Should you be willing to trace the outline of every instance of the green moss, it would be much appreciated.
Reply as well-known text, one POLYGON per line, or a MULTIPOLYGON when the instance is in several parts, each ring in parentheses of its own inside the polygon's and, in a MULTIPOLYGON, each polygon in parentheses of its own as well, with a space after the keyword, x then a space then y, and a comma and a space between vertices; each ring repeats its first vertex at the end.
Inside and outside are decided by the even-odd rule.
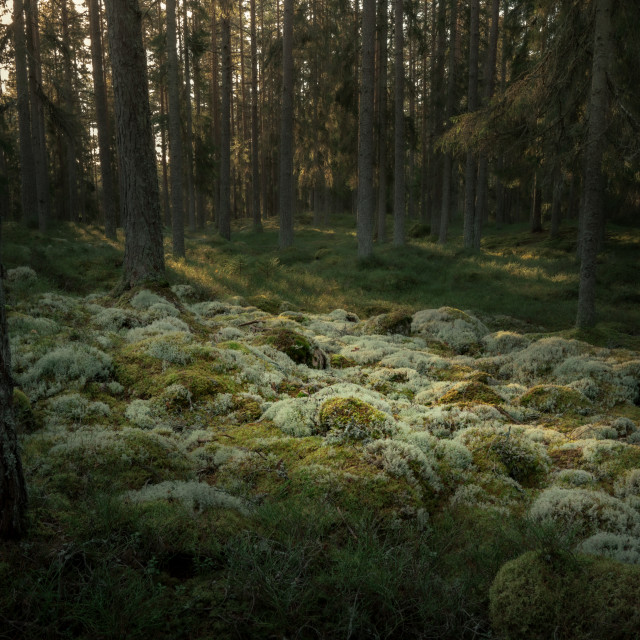
POLYGON ((263 338, 264 342, 283 352, 287 355, 296 363, 310 366, 314 366, 315 355, 316 347, 312 344, 308 338, 296 332, 285 329, 279 329, 268 332, 263 338))
POLYGON ((252 423, 258 420, 262 414, 262 411, 259 403, 254 400, 241 397, 234 400, 235 414, 239 422, 244 423, 252 423))
POLYGON ((442 381, 458 381, 467 379, 469 375, 475 371, 471 367, 464 365, 451 365, 439 369, 435 369, 430 372, 430 375, 436 379, 442 381))
POLYGON ((522 406, 536 410, 545 413, 562 413, 571 412, 581 414, 585 414, 591 412, 593 406, 591 402, 588 398, 578 391, 569 387, 553 385, 537 385, 530 389, 520 397, 519 402, 522 406))
POLYGON ((637 637, 640 624, 640 567, 620 564, 607 559, 584 556, 550 562, 541 553, 529 552, 503 566, 498 573, 490 590, 490 607, 493 629, 498 636, 507 640, 547 640, 551 638, 574 640, 605 638, 609 640, 629 640, 637 637))
POLYGON ((42 424, 34 412, 27 396, 23 391, 16 387, 13 391, 13 405, 18 433, 30 433, 38 429, 42 424))
POLYGON ((476 403, 494 405, 503 403, 503 399, 497 394, 485 383, 478 381, 460 383, 450 390, 438 399, 438 404, 476 403))
POLYGON ((371 335, 375 334, 379 335, 396 334, 409 335, 411 331, 412 314, 407 310, 402 309, 370 318, 364 324, 363 328, 365 333, 371 335))
POLYGON ((331 368, 338 369, 342 369, 356 366, 356 362, 353 360, 340 354, 332 354, 330 357, 330 364, 331 368))
POLYGON ((391 431, 389 419, 386 415, 369 404, 353 397, 345 398, 339 397, 325 401, 318 414, 318 432, 338 440, 361 440, 378 439, 389 435, 391 431))
POLYGON ((212 398, 219 393, 229 392, 236 387, 228 379, 221 375, 212 373, 210 367, 205 364, 200 365, 178 370, 173 370, 164 374, 159 381, 161 385, 168 386, 175 384, 180 384, 186 387, 189 391, 194 402, 212 398))

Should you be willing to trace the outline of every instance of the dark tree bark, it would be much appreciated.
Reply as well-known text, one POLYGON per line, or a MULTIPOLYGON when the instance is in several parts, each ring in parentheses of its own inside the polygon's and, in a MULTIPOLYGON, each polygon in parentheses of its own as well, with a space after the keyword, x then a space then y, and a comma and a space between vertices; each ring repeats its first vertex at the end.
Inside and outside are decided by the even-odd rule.
POLYGON ((258 110, 258 81, 257 46, 256 19, 256 7, 255 0, 250 0, 251 61, 251 153, 252 175, 252 209, 253 227, 255 231, 262 231, 262 221, 260 201, 260 173, 259 171, 260 163, 259 127, 258 110))
POLYGON ((222 76, 221 99, 221 136, 220 159, 220 200, 218 222, 218 230, 222 237, 229 240, 231 235, 230 226, 231 215, 230 180, 230 156, 231 134, 230 126, 231 110, 231 65, 230 42, 230 19, 228 11, 223 14, 221 21, 221 38, 222 76))
POLYGON ((359 113, 358 191, 357 220, 358 258, 364 258, 371 257, 373 250, 373 227, 374 211, 373 164, 374 147, 373 142, 373 124, 375 65, 375 0, 363 0, 362 15, 362 65, 359 113))
POLYGON ((378 186, 377 209, 377 240, 381 243, 386 241, 387 188, 387 66, 387 0, 379 0, 378 39, 378 55, 379 59, 378 70, 378 186))
POLYGON ((591 87, 588 111, 588 127, 585 154, 585 174, 583 183, 584 205, 582 216, 581 258, 578 309, 576 324, 577 328, 586 328, 594 326, 596 322, 595 296, 596 290, 596 260, 602 232, 604 185, 602 170, 602 162, 607 122, 608 100, 607 71, 612 43, 612 0, 596 0, 595 7, 596 12, 591 87))
POLYGON ((403 246, 405 242, 405 151, 404 118, 404 57, 403 0, 395 0, 395 44, 394 61, 395 83, 395 112, 394 155, 395 160, 394 173, 394 235, 393 242, 394 246, 403 246))
POLYGON ((27 48, 29 64, 29 88, 31 119, 32 146, 35 163, 38 218, 38 227, 41 232, 46 231, 50 217, 50 204, 48 162, 46 143, 44 113, 41 96, 42 88, 42 77, 39 40, 38 9, 37 0, 27 0, 25 4, 27 35, 27 48))
POLYGON ((283 249, 293 245, 293 48, 293 24, 294 4, 293 0, 284 0, 283 23, 283 60, 280 150, 279 213, 280 217, 279 234, 279 247, 283 249))
POLYGON ((105 225, 105 233, 108 238, 115 240, 117 223, 116 196, 113 168, 113 157, 111 147, 111 133, 109 124, 107 94, 103 64, 103 51, 98 0, 88 0, 90 26, 91 54, 93 73, 93 81, 95 100, 96 121, 97 127, 101 177, 101 199, 105 225))
MULTIPOLYGON (((465 180, 465 199, 463 241, 465 248, 474 248, 474 243, 476 204, 477 163, 473 150, 468 150, 466 159, 465 180)), ((468 112, 476 111, 478 104, 478 66, 479 44, 479 0, 470 0, 470 40, 469 63, 468 106, 468 112)))
POLYGON ((195 231, 196 227, 196 206, 194 172, 193 119, 191 93, 191 66, 189 46, 189 26, 186 0, 183 0, 183 44, 185 99, 184 101, 186 120, 186 133, 185 138, 186 160, 187 169, 185 173, 186 181, 188 223, 190 231, 195 231))
POLYGON ((534 175, 533 189, 532 194, 532 202, 530 220, 530 233, 539 233, 543 231, 542 222, 542 190, 538 178, 538 171, 534 175))
POLYGON ((117 143, 120 170, 119 175, 121 218, 125 229, 125 249, 122 288, 132 287, 142 282, 164 280, 164 258, 154 140, 151 124, 146 61, 146 52, 142 43, 142 16, 137 0, 105 0, 115 107, 117 143))
POLYGON ((553 190, 551 212, 551 221, 550 236, 554 238, 558 237, 561 218, 561 211, 562 199, 564 188, 564 181, 561 167, 559 162, 556 162, 554 166, 553 175, 553 190))
MULTIPOLYGON (((448 66, 447 89, 447 93, 445 109, 445 118, 448 127, 451 118, 453 115, 455 95, 455 57, 457 34, 457 14, 458 0, 451 0, 450 7, 450 42, 448 66)), ((445 244, 447 240, 449 223, 451 215, 451 185, 453 166, 453 153, 449 151, 445 153, 443 161, 443 175, 442 198, 440 217, 439 233, 438 238, 439 244, 445 244)))
POLYGON ((38 226, 38 209, 35 160, 32 144, 30 102, 29 104, 29 85, 26 54, 24 11, 22 0, 14 0, 13 7, 13 30, 15 61, 15 70, 19 135, 20 170, 21 176, 21 193, 22 215, 24 223, 29 227, 34 228, 38 226))
MULTIPOLYGON (((488 191, 488 155, 483 151, 479 156, 478 163, 478 176, 474 233, 474 247, 476 251, 480 249, 483 222, 486 215, 488 191)), ((485 66, 484 89, 484 103, 488 103, 493 94, 494 86, 499 28, 499 20, 500 0, 492 0, 492 14, 489 44, 485 66)))
POLYGON ((174 257, 185 257, 184 230, 183 170, 183 159, 182 136, 180 113, 180 98, 177 47, 176 0, 167 0, 166 5, 167 33, 167 75, 168 97, 169 142, 172 216, 172 242, 174 257))
POLYGON ((18 539, 26 532, 26 518, 27 498, 26 487, 19 453, 13 405, 13 383, 5 306, 3 282, 4 269, 1 260, 1 246, 0 249, 0 538, 18 539))

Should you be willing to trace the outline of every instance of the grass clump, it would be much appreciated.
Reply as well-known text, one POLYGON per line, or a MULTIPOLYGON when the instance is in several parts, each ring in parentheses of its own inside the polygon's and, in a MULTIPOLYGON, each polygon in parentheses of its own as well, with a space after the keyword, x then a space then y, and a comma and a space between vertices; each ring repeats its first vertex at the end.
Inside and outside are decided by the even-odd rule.
POLYGON ((636 637, 640 624, 640 567, 624 565, 608 559, 580 555, 562 562, 548 562, 542 553, 530 552, 502 566, 490 590, 492 627, 497 635, 505 640, 538 639, 581 640, 604 638, 615 640, 629 640, 636 637))

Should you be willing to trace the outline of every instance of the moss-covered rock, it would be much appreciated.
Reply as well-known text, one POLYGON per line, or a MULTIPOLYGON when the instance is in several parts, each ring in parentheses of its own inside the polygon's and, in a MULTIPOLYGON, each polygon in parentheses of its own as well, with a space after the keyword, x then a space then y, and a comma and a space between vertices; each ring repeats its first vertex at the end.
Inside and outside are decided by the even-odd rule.
POLYGON ((413 317, 411 331, 428 339, 436 340, 445 343, 458 354, 475 353, 481 350, 480 340, 489 333, 489 329, 478 319, 460 310, 449 307, 442 307, 438 309, 428 309, 416 312, 413 317))
POLYGON ((407 335, 411 334, 412 316, 408 310, 399 310, 369 318, 363 325, 363 332, 366 334, 376 334, 381 335, 396 334, 407 335))
POLYGON ((478 381, 464 382, 456 385, 441 397, 437 400, 438 404, 449 404, 476 403, 494 405, 503 403, 503 399, 485 383, 478 381))
POLYGON ((533 387, 520 397, 519 402, 522 406, 544 413, 549 413, 556 414, 570 412, 581 414, 587 414, 591 412, 593 407, 592 402, 580 392, 567 386, 547 385, 538 385, 533 387))
POLYGON ((541 553, 529 552, 503 566, 498 573, 490 590, 490 608, 493 629, 497 636, 506 640, 547 640, 551 638, 571 640, 603 639, 612 640, 630 640, 638 637, 640 626, 640 567, 621 564, 609 559, 578 555, 575 559, 548 561, 541 553))
POLYGON ((336 397, 325 401, 318 412, 317 431, 333 440, 343 441, 354 440, 374 440, 388 436, 394 431, 394 426, 389 416, 367 403, 353 397, 336 397))
POLYGON ((324 369, 327 365, 327 359, 324 353, 306 337, 296 332, 286 329, 276 329, 267 333, 263 338, 264 342, 283 352, 293 360, 296 364, 304 364, 310 367, 324 369))
POLYGON ((18 388, 14 388, 13 393, 13 404, 14 412, 18 433, 29 433, 34 431, 40 426, 40 422, 33 411, 30 401, 26 394, 18 388))
POLYGON ((331 354, 329 360, 331 368, 338 369, 348 368, 356 366, 356 362, 352 359, 340 354, 331 354))

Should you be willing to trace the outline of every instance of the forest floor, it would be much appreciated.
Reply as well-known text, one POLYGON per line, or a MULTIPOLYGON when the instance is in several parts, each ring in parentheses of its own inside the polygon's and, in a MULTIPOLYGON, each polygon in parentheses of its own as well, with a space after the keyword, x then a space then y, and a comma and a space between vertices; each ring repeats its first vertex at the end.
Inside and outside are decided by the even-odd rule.
POLYGON ((512 227, 488 235, 478 255, 455 246, 442 248, 416 236, 402 252, 384 244, 366 264, 355 260, 355 237, 347 219, 331 232, 300 226, 293 249, 277 252, 277 230, 236 230, 231 244, 204 233, 188 235, 188 260, 168 260, 168 284, 110 296, 121 270, 122 248, 89 227, 62 227, 45 236, 10 226, 3 231, 10 332, 23 460, 29 488, 30 531, 24 542, 0 546, 0 638, 638 638, 640 590, 640 286, 637 275, 640 230, 611 229, 600 260, 598 306, 603 320, 589 333, 572 330, 577 300, 577 264, 571 232, 555 240, 512 227))

